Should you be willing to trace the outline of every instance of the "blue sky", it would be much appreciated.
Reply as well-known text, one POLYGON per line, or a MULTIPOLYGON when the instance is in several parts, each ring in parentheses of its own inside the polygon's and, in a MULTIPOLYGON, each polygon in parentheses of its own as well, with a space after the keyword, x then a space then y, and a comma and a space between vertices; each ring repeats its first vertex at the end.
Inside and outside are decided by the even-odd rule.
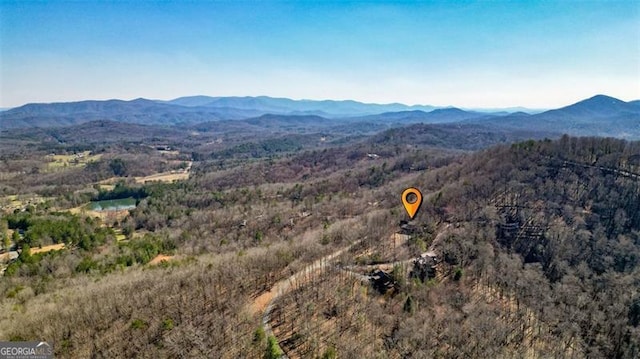
POLYGON ((447 105, 466 107, 494 107, 525 106, 544 109, 564 105, 601 93, 627 100, 640 99, 640 1, 488 2, 443 1, 431 2, 353 2, 149 1, 72 2, 54 1, 0 1, 0 107, 14 107, 29 102, 48 102, 112 98, 131 99, 139 97, 165 99, 189 95, 240 96, 264 95, 300 99, 352 99, 366 102, 447 105))

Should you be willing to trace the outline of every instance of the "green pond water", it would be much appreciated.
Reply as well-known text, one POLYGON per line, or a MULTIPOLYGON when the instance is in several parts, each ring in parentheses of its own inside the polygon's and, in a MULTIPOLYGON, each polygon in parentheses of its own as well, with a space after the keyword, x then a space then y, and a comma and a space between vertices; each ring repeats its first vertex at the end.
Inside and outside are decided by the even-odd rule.
POLYGON ((112 211, 121 210, 132 209, 136 207, 136 200, 133 198, 123 198, 125 199, 106 200, 91 202, 89 205, 90 209, 96 211, 112 211))

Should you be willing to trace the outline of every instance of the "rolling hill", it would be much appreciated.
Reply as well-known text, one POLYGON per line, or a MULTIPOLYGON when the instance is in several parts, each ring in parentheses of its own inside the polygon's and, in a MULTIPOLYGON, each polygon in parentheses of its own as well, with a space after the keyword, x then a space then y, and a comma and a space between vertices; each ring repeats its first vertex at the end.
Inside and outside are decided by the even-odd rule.
POLYGON ((386 145, 422 147, 432 147, 467 150, 476 150, 502 143, 511 143, 528 139, 558 138, 562 134, 548 131, 532 131, 516 129, 510 130, 497 128, 476 124, 424 124, 420 123, 402 127, 388 129, 370 138, 369 142, 373 144, 386 145))

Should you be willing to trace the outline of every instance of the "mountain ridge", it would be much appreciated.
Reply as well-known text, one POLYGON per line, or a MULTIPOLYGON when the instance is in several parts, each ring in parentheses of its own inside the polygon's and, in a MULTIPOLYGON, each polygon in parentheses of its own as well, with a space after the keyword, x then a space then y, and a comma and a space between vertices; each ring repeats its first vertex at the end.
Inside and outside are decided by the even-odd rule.
POLYGON ((557 109, 550 110, 540 113, 526 116, 513 114, 505 116, 468 120, 462 122, 469 123, 476 123, 508 129, 529 131, 536 130, 543 130, 581 136, 605 136, 629 139, 640 139, 640 101, 631 101, 627 102, 605 95, 597 95, 557 109))
POLYGON ((501 129, 563 133, 575 135, 593 135, 618 137, 632 139, 640 138, 640 100, 626 102, 606 95, 597 95, 560 108, 533 114, 522 112, 505 113, 501 112, 490 113, 466 110, 455 107, 435 108, 424 106, 409 106, 401 104, 367 104, 351 100, 335 101, 295 100, 263 96, 255 97, 210 97, 206 96, 184 97, 168 101, 152 100, 141 98, 130 100, 91 100, 45 104, 39 103, 28 104, 0 113, 0 129, 68 126, 93 121, 106 120, 147 125, 180 126, 224 120, 250 120, 285 124, 295 122, 298 126, 307 121, 310 126, 317 127, 316 121, 326 124, 365 122, 392 125, 405 125, 415 123, 474 123, 501 129), (267 114, 273 117, 257 119, 267 114), (287 118, 276 119, 279 115, 287 118))
POLYGON ((241 109, 259 109, 265 112, 279 114, 288 114, 292 112, 317 113, 324 113, 330 116, 343 117, 353 115, 374 114, 386 112, 415 109, 429 111, 435 109, 435 106, 425 105, 408 105, 397 103, 380 104, 374 103, 365 103, 352 100, 310 100, 306 99, 298 100, 265 96, 246 96, 212 97, 199 95, 193 96, 181 97, 163 102, 167 103, 191 106, 200 106, 212 108, 225 107, 229 107, 241 109))

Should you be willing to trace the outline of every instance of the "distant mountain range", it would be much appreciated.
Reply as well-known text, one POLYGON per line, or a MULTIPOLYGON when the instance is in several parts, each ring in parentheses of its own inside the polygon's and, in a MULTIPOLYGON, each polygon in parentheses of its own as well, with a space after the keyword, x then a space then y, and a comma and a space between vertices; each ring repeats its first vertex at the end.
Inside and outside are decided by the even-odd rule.
POLYGON ((372 115, 388 112, 417 110, 431 111, 436 108, 432 106, 411 106, 400 104, 368 104, 349 100, 343 101, 326 100, 322 101, 306 100, 293 100, 285 98, 257 97, 224 97, 193 96, 179 98, 169 101, 151 100, 142 98, 129 101, 115 100, 96 101, 92 100, 76 102, 43 104, 39 103, 29 104, 0 112, 0 129, 8 128, 65 126, 100 120, 106 120, 142 124, 169 125, 191 124, 211 121, 245 119, 269 114, 280 115, 313 115, 328 118, 339 118, 372 115))
POLYGON ((265 96, 253 97, 221 97, 193 96, 191 97, 183 97, 168 101, 165 103, 191 107, 202 107, 216 109, 234 109, 258 111, 265 113, 296 115, 294 114, 315 115, 327 117, 343 117, 376 114, 390 112, 414 110, 431 111, 437 107, 420 105, 410 106, 398 103, 386 104, 375 104, 365 103, 349 100, 340 101, 332 100, 294 100, 286 98, 274 98, 265 96))
POLYGON ((148 125, 175 126, 193 125, 224 120, 246 120, 248 124, 255 123, 265 126, 270 123, 294 123, 298 126, 307 123, 312 127, 363 122, 372 124, 405 125, 417 123, 434 124, 448 124, 452 123, 476 125, 502 130, 588 135, 609 136, 633 139, 640 139, 640 101, 627 102, 603 95, 598 95, 565 107, 533 114, 522 112, 491 112, 469 111, 456 108, 436 108, 432 106, 409 106, 401 104, 369 104, 353 101, 319 101, 264 97, 215 97, 201 96, 183 97, 168 101, 159 101, 139 99, 129 101, 115 100, 41 104, 30 104, 0 112, 0 129, 68 126, 101 120, 148 125))
POLYGON ((512 129, 532 131, 539 130, 585 136, 604 136, 633 139, 640 139, 640 100, 625 102, 615 98, 603 95, 598 95, 568 106, 532 115, 524 113, 515 113, 504 116, 489 117, 478 119, 468 119, 462 122, 469 123, 482 124, 486 126, 497 127, 503 129, 512 129))

